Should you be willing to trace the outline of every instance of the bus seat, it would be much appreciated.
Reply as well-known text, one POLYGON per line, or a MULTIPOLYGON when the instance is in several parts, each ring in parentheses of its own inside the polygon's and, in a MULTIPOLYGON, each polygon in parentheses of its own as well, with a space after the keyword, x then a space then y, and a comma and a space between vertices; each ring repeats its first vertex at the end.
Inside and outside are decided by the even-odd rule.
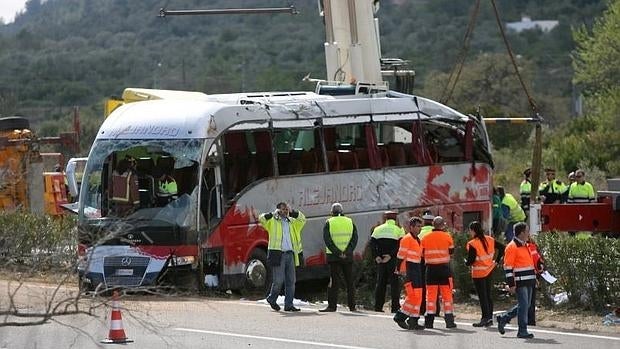
POLYGON ((388 156, 389 155, 390 166, 399 166, 406 165, 407 161, 403 143, 391 143, 387 145, 388 156))
POLYGON ((340 165, 340 170, 349 170, 358 169, 359 167, 358 160, 356 156, 356 153, 351 151, 339 151, 338 154, 340 165))
POLYGON ((317 154, 312 150, 308 151, 304 151, 302 152, 300 162, 301 160, 302 173, 315 173, 318 171, 317 154))
POLYGON ((248 153, 248 146, 246 138, 245 133, 241 132, 231 132, 224 135, 225 148, 228 153, 236 155, 248 153))
POLYGON ((303 171, 302 166, 302 162, 301 160, 304 150, 300 149, 292 149, 289 153, 289 154, 288 174, 301 174, 303 171))
POLYGON ((149 157, 140 157, 137 161, 137 165, 136 169, 139 176, 150 175, 152 175, 155 164, 153 159, 149 157))
POLYGON ((387 167, 390 166, 390 161, 387 149, 385 145, 384 144, 380 144, 379 146, 378 144, 379 155, 381 159, 381 162, 383 167, 387 167))
POLYGON ((413 165, 417 164, 417 163, 414 152, 413 146, 414 145, 410 143, 408 144, 404 144, 404 146, 403 148, 405 152, 406 157, 406 161, 408 165, 413 165))
POLYGON ((169 156, 161 156, 157 161, 157 167, 161 170, 166 174, 172 175, 174 170, 175 159, 173 157, 169 156))
POLYGON ((273 162, 272 158, 271 153, 257 153, 255 156, 255 161, 257 177, 255 178, 259 179, 273 176, 273 162))
POLYGON ((329 171, 331 172, 340 170, 340 164, 337 151, 329 150, 327 152, 327 156, 329 171))
POLYGON ((357 148, 354 150, 357 158, 358 164, 358 168, 370 168, 368 156, 368 152, 367 148, 357 148))
POLYGON ((285 175, 289 174, 289 164, 290 166, 289 159, 289 153, 278 153, 277 156, 278 165, 279 175, 285 175))

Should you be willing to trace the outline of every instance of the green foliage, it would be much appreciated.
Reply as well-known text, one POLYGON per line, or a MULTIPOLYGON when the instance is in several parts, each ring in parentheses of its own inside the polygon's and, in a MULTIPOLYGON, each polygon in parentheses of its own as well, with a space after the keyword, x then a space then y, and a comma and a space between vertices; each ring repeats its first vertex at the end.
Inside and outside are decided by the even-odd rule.
POLYGON ((33 270, 63 270, 75 264, 76 258, 77 236, 75 232, 75 222, 73 217, 56 218, 28 213, 20 212, 13 213, 7 212, 0 212, 0 265, 7 270, 15 268, 22 270, 32 267, 33 270))
POLYGON ((537 241, 551 273, 558 278, 556 288, 567 292, 571 303, 591 307, 595 310, 603 309, 609 304, 616 307, 620 298, 620 262, 620 239, 614 238, 605 238, 598 236, 588 239, 579 239, 560 233, 546 233, 538 236, 537 241))

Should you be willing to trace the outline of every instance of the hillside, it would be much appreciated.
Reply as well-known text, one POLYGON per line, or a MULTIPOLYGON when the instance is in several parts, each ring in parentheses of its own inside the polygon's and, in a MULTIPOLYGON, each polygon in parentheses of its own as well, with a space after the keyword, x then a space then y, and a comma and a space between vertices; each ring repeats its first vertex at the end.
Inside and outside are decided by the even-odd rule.
MULTIPOLYGON (((268 90, 313 89, 312 85, 300 81, 308 73, 317 78, 324 77, 323 39, 324 31, 315 0, 294 1, 300 15, 243 15, 157 18, 159 8, 178 9, 289 6, 290 1, 210 0, 131 1, 127 0, 29 0, 26 12, 11 24, 0 27, 0 115, 25 114, 51 121, 64 117, 65 108, 75 105, 83 106, 85 117, 100 118, 101 100, 107 96, 120 94, 126 86, 197 90, 209 93, 268 90)), ((518 21, 525 13, 536 19, 557 19, 561 24, 547 34, 537 30, 508 34, 515 52, 521 57, 535 95, 541 100, 545 112, 556 123, 569 119, 573 90, 570 52, 574 49, 570 28, 583 24, 590 25, 605 7, 605 0, 550 0, 543 2, 532 0, 503 0, 497 2, 504 21, 518 21)), ((417 74, 417 90, 434 98, 439 86, 430 78, 449 71, 458 57, 474 0, 382 1, 379 14, 383 56, 410 59, 417 74)), ((467 60, 468 64, 477 64, 480 57, 491 54, 508 60, 489 1, 482 1, 467 60)), ((508 89, 494 111, 511 114, 527 113, 527 103, 509 104, 515 100, 524 101, 517 88, 508 89)), ((472 108, 481 101, 455 101, 453 105, 458 108, 472 108)), ((53 132, 60 126, 48 124, 43 132, 53 132)))

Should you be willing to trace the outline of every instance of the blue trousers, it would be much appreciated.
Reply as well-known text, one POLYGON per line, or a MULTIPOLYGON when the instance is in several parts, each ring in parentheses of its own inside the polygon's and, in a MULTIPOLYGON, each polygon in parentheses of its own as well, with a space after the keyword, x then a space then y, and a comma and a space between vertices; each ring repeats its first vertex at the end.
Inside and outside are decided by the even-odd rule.
POLYGON ((527 335, 528 312, 532 297, 533 287, 531 286, 516 287, 516 294, 518 303, 505 314, 503 316, 503 320, 509 322, 512 318, 517 317, 518 319, 518 335, 527 335))
POLYGON ((270 292, 267 298, 268 302, 273 303, 277 301, 282 285, 284 285, 285 291, 285 309, 293 307, 293 302, 295 291, 296 274, 295 273, 295 257, 294 252, 284 252, 283 251, 279 266, 272 266, 272 279, 273 279, 270 292))

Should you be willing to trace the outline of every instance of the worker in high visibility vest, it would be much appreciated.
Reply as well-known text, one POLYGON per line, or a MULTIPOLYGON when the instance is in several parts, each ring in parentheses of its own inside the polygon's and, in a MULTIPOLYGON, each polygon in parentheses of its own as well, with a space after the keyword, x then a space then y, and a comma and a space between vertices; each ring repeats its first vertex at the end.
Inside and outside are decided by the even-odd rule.
POLYGON ((377 276, 375 292, 375 301, 374 310, 378 312, 383 312, 383 306, 385 302, 385 295, 388 281, 390 283, 391 293, 391 310, 394 314, 400 307, 400 291, 398 275, 395 273, 397 265, 396 257, 399 246, 399 241, 405 234, 403 228, 397 225, 396 221, 397 217, 397 212, 387 210, 384 214, 384 223, 374 228, 371 235, 370 244, 375 262, 377 266, 377 276))
POLYGON ((505 246, 484 232, 481 223, 477 221, 474 221, 469 224, 468 230, 470 239, 466 245, 467 254, 466 265, 470 267, 472 279, 478 295, 481 309, 481 320, 477 323, 472 324, 475 327, 487 327, 493 325, 493 277, 492 273, 496 265, 503 256, 505 246), (497 250, 497 256, 494 255, 497 250))
POLYGON ((117 215, 124 216, 131 214, 138 207, 140 202, 139 197, 139 188, 138 177, 135 171, 135 160, 132 161, 132 158, 128 157, 127 158, 120 160, 112 174, 111 194, 110 198, 113 208, 117 215))
POLYGON ((502 213, 508 222, 505 232, 505 237, 506 241, 510 241, 514 238, 513 225, 518 222, 523 222, 527 219, 525 213, 519 204, 513 196, 509 193, 505 193, 504 188, 498 185, 497 190, 499 195, 502 201, 501 200, 502 213))
POLYGON ((259 216, 259 223, 268 233, 269 237, 267 262, 272 269, 272 283, 269 295, 266 299, 274 311, 279 311, 280 307, 276 302, 283 284, 285 288, 285 311, 298 312, 299 308, 294 307, 293 302, 296 281, 295 268, 300 265, 300 261, 303 257, 302 252, 302 230, 306 222, 306 218, 301 211, 291 210, 289 206, 286 202, 278 203, 274 212, 264 213, 259 216))
POLYGON ((454 251, 454 243, 450 234, 444 231, 445 225, 444 219, 440 216, 436 216, 433 221, 434 228, 432 232, 421 239, 421 245, 423 249, 423 256, 426 266, 426 305, 425 328, 433 328, 434 324, 434 320, 437 311, 436 304, 439 291, 443 302, 444 314, 444 318, 447 328, 455 328, 454 315, 453 313, 452 276, 450 265, 451 256, 454 251))
POLYGON ((418 236, 421 230, 423 222, 421 218, 417 217, 412 217, 409 221, 409 234, 405 235, 401 240, 397 256, 400 274, 405 276, 406 280, 404 286, 406 297, 401 309, 397 311, 393 319, 402 329, 423 330, 424 326, 419 325, 418 323, 422 301, 422 296, 424 285, 424 281, 422 275, 422 249, 418 236))
POLYGON ((564 184, 559 180, 556 179, 556 172, 554 168, 545 168, 546 180, 539 184, 539 194, 544 204, 560 203, 562 198, 562 194, 565 192, 566 188, 564 184))
POLYGON ((530 179, 531 175, 531 169, 529 168, 523 172, 524 178, 520 185, 519 192, 520 190, 520 204, 527 217, 529 214, 530 199, 531 191, 531 183, 530 179))
POLYGON ((348 217, 344 216, 342 204, 338 203, 334 203, 331 207, 331 213, 332 217, 328 218, 323 229, 323 237, 326 247, 326 256, 330 271, 330 280, 328 286, 328 306, 318 312, 336 312, 339 287, 339 270, 341 270, 343 275, 346 287, 348 304, 350 311, 356 311, 355 293, 352 269, 353 255, 358 239, 357 229, 352 219, 348 217))
POLYGON ((421 239, 433 230, 433 226, 432 224, 435 217, 429 209, 422 214, 423 223, 424 222, 420 232, 419 237, 421 239))
POLYGON ((580 169, 575 171, 575 182, 571 184, 571 185, 568 191, 568 203, 587 203, 596 201, 596 193, 592 184, 585 180, 585 172, 580 169))
POLYGON ((515 306, 505 313, 496 317, 499 332, 503 335, 505 332, 505 326, 513 317, 518 317, 518 328, 517 337, 527 339, 535 336, 527 331, 528 321, 528 312, 531 301, 533 287, 536 285, 536 276, 534 263, 529 249, 527 243, 530 234, 528 225, 522 221, 514 225, 515 234, 515 238, 506 246, 504 260, 504 267, 506 279, 511 294, 516 294, 518 302, 515 306))

